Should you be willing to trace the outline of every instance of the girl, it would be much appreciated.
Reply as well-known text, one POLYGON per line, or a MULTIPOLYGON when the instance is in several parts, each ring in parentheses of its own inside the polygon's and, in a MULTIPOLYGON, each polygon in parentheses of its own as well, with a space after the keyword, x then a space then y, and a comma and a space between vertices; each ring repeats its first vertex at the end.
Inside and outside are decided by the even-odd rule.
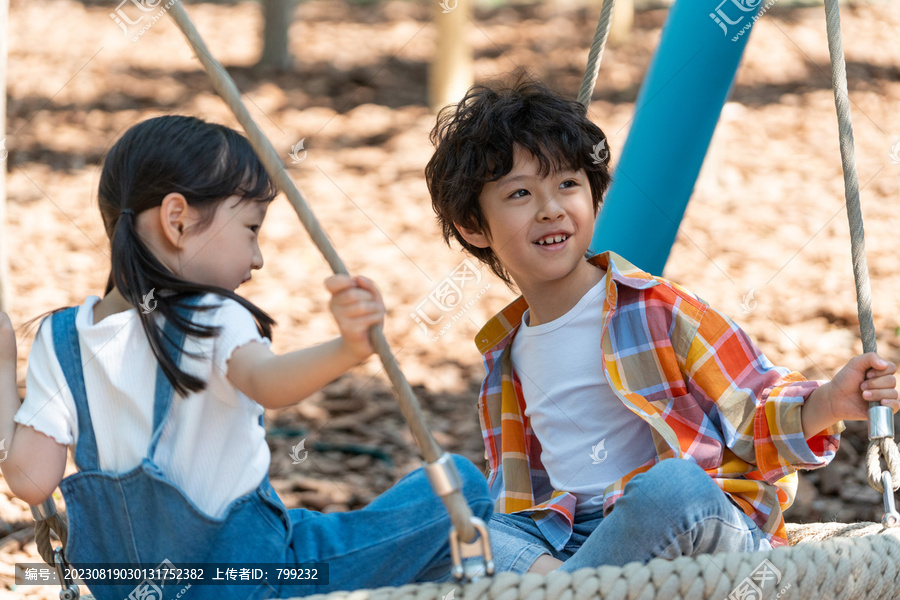
MULTIPOLYGON (((33 506, 44 502, 59 484, 65 498, 71 531, 65 553, 69 563, 128 563, 154 567, 162 563, 327 563, 328 585, 270 580, 262 585, 208 586, 94 586, 96 598, 147 597, 149 591, 182 598, 271 598, 444 578, 449 570, 449 520, 421 470, 412 473, 365 508, 357 512, 322 514, 302 509, 287 510, 268 482, 269 453, 262 421, 264 411, 297 403, 373 353, 367 330, 384 319, 384 305, 375 285, 363 277, 334 276, 325 281, 341 336, 320 345, 278 356, 269 349, 273 321, 268 315, 233 291, 264 265, 257 238, 269 203, 277 192, 246 139, 233 130, 188 116, 152 118, 131 128, 111 149, 103 165, 98 194, 101 213, 111 246, 111 271, 103 299, 89 296, 82 306, 59 311, 43 321, 29 356, 26 398, 20 408, 15 385, 16 343, 8 318, 0 312, 0 438, 10 441, 2 470, 13 493, 33 506), (63 480, 67 447, 72 447, 79 472, 63 480)), ((457 457, 465 494, 477 516, 487 520, 492 512, 485 481, 473 464, 457 457)))

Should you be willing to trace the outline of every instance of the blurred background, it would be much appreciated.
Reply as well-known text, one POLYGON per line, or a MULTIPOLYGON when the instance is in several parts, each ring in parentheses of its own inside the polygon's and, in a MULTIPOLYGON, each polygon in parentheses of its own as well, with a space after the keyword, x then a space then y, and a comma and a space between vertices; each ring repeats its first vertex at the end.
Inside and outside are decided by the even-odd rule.
MULTIPOLYGON (((517 295, 439 236, 423 176, 437 107, 456 100, 470 83, 501 79, 519 68, 573 99, 579 86, 602 2, 593 0, 517 1, 269 0, 262 2, 187 2, 187 10, 212 51, 234 77, 253 116, 272 141, 351 271, 377 280, 389 309, 385 332, 420 399, 437 442, 483 466, 483 450, 475 405, 483 369, 472 338, 483 323, 517 295), (462 282, 460 269, 473 269, 476 276, 462 282)), ((746 51, 664 273, 742 324, 773 362, 798 370, 811 379, 826 379, 861 349, 822 4, 779 0, 753 25, 746 51)), ((102 293, 109 268, 109 251, 95 199, 103 154, 130 125, 160 114, 188 114, 238 127, 174 24, 165 16, 151 20, 167 2, 127 0, 121 3, 66 0, 8 0, 8 26, 0 46, 7 51, 5 133, 0 129, 0 166, 4 176, 6 226, 0 232, 8 266, 0 271, 6 307, 20 333, 19 384, 23 395, 27 356, 34 332, 22 326, 37 315, 102 293)), ((268 414, 272 483, 288 505, 328 511, 359 509, 420 461, 376 357, 298 406, 268 414)), ((876 327, 881 355, 900 363, 900 37, 900 4, 873 1, 842 4, 842 20, 876 327)), ((322 281, 330 273, 285 199, 273 203, 260 238, 266 266, 240 292, 277 319, 273 348, 281 352, 316 343, 336 334, 322 281)), ((607 135, 613 164, 627 136, 637 95, 670 8, 666 2, 620 1, 589 113, 607 135)), ((863 460, 866 424, 850 424, 835 465, 804 476, 788 520, 881 520, 881 497, 865 483, 863 460)), ((13 585, 13 563, 38 561, 30 512, 0 482, 0 596, 56 599, 57 588, 13 585)), ((680 141, 659 130, 658 144, 677 155, 680 141)))

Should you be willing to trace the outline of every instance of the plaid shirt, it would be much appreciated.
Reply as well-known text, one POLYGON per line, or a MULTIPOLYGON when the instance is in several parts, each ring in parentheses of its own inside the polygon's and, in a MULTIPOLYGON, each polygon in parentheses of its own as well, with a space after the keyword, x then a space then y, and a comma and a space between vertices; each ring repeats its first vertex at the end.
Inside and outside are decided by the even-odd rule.
MULTIPOLYGON (((642 271, 610 251, 589 260, 607 271, 601 334, 602 367, 609 385, 621 402, 650 426, 657 457, 605 488, 603 510, 607 515, 628 481, 660 460, 671 458, 691 459, 705 470, 725 493, 753 519, 774 546, 787 544, 783 512, 793 501, 797 485, 795 470, 826 466, 835 455, 843 426, 842 422, 806 440, 802 431, 801 406, 820 383, 805 380, 800 374, 773 365, 736 324, 678 285, 642 271)), ((479 411, 489 470, 488 480, 497 513, 529 513, 553 547, 561 550, 571 535, 577 497, 571 493, 553 489, 541 461, 541 447, 525 414, 525 402, 520 383, 511 363, 511 343, 527 305, 521 296, 487 323, 475 339, 488 371, 479 396, 479 411)))

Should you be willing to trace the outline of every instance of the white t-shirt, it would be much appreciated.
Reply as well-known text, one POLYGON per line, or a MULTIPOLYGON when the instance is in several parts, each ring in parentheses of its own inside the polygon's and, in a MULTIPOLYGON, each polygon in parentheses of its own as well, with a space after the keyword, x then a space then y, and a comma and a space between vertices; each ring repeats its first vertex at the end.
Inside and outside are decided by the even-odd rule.
MULTIPOLYGON (((221 304, 220 309, 193 313, 194 322, 222 327, 218 337, 201 339, 186 338, 185 348, 203 358, 181 358, 181 368, 208 383, 203 391, 183 397, 175 394, 154 458, 157 465, 205 513, 220 518, 231 501, 255 489, 269 470, 270 454, 259 418, 265 410, 230 384, 226 377, 228 360, 235 349, 251 341, 270 343, 258 333, 252 313, 235 301, 211 294, 204 296, 202 305, 221 304)), ((158 367, 135 309, 113 314, 94 325, 93 308, 100 299, 91 295, 78 309, 76 318, 86 391, 102 470, 117 473, 129 472, 145 458, 151 436, 154 396, 158 367)), ((42 325, 29 354, 26 397, 14 421, 31 427, 65 445, 73 446, 78 440, 78 420, 74 402, 54 349, 51 318, 42 325)))
POLYGON ((577 498, 576 512, 586 514, 602 509, 604 488, 656 456, 649 425, 623 405, 606 381, 601 352, 602 310, 606 279, 605 275, 600 282, 588 291, 570 311, 555 320, 532 327, 528 326, 529 310, 523 314, 522 323, 514 338, 511 353, 513 367, 521 383, 526 406, 525 413, 542 448, 541 460, 554 489, 572 492, 577 498))

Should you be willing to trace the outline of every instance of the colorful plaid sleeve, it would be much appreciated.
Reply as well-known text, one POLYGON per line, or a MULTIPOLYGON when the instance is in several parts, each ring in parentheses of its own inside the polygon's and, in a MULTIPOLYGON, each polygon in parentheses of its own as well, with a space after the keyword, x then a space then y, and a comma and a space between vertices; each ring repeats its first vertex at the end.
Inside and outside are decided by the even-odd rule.
POLYGON ((742 459, 757 466, 766 481, 773 483, 798 469, 810 469, 825 466, 833 459, 839 443, 839 433, 844 429, 841 422, 806 441, 801 422, 801 406, 820 383, 806 380, 798 373, 773 365, 742 330, 731 319, 708 307, 701 318, 697 330, 684 354, 685 358, 684 370, 691 393, 697 398, 710 404, 714 414, 718 415, 726 446, 742 459))

